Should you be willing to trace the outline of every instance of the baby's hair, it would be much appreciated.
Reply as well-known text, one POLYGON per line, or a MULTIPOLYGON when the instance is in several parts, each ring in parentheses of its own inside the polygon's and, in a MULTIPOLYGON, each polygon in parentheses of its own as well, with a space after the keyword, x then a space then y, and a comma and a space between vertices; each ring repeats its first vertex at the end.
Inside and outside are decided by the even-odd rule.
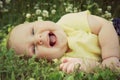
POLYGON ((7 38, 6 47, 8 50, 9 50, 11 46, 10 47, 11 43, 10 36, 13 29, 13 27, 8 34, 7 38))
POLYGON ((6 43, 6 47, 9 51, 10 45, 10 35, 11 31, 8 35, 7 41, 6 43))

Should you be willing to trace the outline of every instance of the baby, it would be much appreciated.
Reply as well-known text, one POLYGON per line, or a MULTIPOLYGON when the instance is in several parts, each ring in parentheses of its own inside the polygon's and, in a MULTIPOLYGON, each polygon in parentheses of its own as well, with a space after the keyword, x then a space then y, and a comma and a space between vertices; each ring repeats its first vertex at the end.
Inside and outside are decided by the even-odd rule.
POLYGON ((111 22, 108 21, 100 17, 93 15, 91 15, 89 11, 82 11, 84 12, 74 13, 70 13, 65 15, 59 20, 55 23, 50 21, 36 21, 34 22, 21 24, 17 26, 13 29, 9 35, 9 38, 7 44, 7 48, 13 48, 17 55, 23 56, 23 55, 31 57, 34 55, 38 58, 45 58, 49 60, 56 59, 61 59, 60 69, 65 72, 69 73, 74 71, 74 68, 76 64, 80 64, 80 70, 88 72, 89 71, 99 65, 105 66, 110 68, 114 66, 115 68, 120 66, 119 57, 120 59, 119 44, 119 40, 116 32, 111 22))

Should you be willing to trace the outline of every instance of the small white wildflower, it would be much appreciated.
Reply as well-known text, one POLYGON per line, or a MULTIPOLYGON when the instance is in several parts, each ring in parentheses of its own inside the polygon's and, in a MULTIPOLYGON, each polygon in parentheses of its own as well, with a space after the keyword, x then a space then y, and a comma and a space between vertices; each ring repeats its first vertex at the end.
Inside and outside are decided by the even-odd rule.
POLYGON ((83 10, 80 9, 77 11, 81 12, 83 10))
POLYGON ((56 12, 56 10, 54 9, 50 12, 53 14, 57 13, 56 12))
POLYGON ((105 18, 105 14, 104 14, 102 15, 100 16, 104 18, 105 18))
POLYGON ((34 78, 30 78, 29 80, 36 80, 34 78))
POLYGON ((73 9, 73 5, 72 4, 68 4, 68 8, 67 6, 65 10, 67 11, 65 12, 73 12, 72 9, 73 9))
POLYGON ((39 4, 36 4, 34 7, 34 9, 39 9, 39 4))
POLYGON ((111 17, 111 13, 109 13, 105 14, 106 17, 109 18, 111 17))
POLYGON ((98 8, 98 12, 101 13, 102 13, 102 8, 98 8))
POLYGON ((69 7, 73 8, 73 4, 68 4, 68 8, 69 7))
POLYGON ((26 15, 26 18, 30 18, 31 16, 30 12, 29 14, 28 12, 26 15))
POLYGON ((43 4, 47 6, 50 4, 46 2, 46 3, 43 4))
POLYGON ((43 10, 42 15, 45 17, 49 17, 49 14, 47 10, 43 10))
POLYGON ((53 59, 54 64, 55 63, 58 63, 59 60, 55 58, 56 59, 53 59))
POLYGON ((4 7, 3 12, 8 12, 9 10, 5 8, 4 7))
POLYGON ((78 12, 77 8, 74 8, 74 12, 78 12))
POLYGON ((107 10, 111 11, 109 10, 111 10, 111 6, 107 6, 107 10))
POLYGON ((68 4, 64 3, 62 4, 65 6, 68 4))
POLYGON ((5 0, 6 3, 9 4, 11 0, 5 0))
POLYGON ((0 1, 0 5, 3 5, 3 3, 4 2, 0 1))
POLYGON ((105 11, 105 14, 110 13, 107 11, 105 11))
POLYGON ((26 20, 24 23, 28 23, 30 22, 26 20))
POLYGON ((3 6, 3 2, 1 0, 0 2, 0 8, 4 7, 3 6))
POLYGON ((72 9, 73 8, 68 7, 64 10, 67 12, 73 12, 72 9))
POLYGON ((53 8, 56 8, 56 5, 53 5, 53 8))
POLYGON ((41 14, 41 10, 39 9, 37 9, 36 12, 37 15, 41 14))
POLYGON ((42 21, 42 17, 40 16, 38 17, 37 18, 38 21, 42 21))

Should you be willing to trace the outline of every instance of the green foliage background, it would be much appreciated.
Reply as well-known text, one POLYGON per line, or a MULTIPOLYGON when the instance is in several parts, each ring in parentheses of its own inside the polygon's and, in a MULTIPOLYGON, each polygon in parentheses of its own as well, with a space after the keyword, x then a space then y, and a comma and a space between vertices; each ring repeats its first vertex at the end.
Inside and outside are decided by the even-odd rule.
POLYGON ((77 70, 74 72, 70 74, 66 74, 66 73, 60 71, 58 67, 59 63, 60 62, 55 62, 49 63, 45 60, 43 60, 41 59, 36 61, 36 60, 34 57, 29 59, 19 57, 14 55, 14 52, 11 50, 9 51, 5 48, 7 37, 8 34, 13 27, 21 23, 23 23, 27 21, 31 22, 32 21, 44 19, 42 20, 51 20, 55 22, 63 15, 67 13, 84 11, 85 10, 90 10, 92 14, 100 16, 105 18, 109 20, 111 20, 116 17, 120 17, 120 1, 118 0, 0 0, 0 80, 119 80, 120 78, 120 73, 119 73, 116 71, 114 72, 108 69, 100 70, 102 69, 96 69, 94 73, 90 73, 78 72, 77 70))

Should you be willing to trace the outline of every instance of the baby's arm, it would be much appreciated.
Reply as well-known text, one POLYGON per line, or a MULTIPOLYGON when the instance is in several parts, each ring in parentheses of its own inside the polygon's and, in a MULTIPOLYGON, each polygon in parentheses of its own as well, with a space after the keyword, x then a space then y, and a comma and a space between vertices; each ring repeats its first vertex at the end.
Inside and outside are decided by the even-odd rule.
POLYGON ((99 41, 101 47, 102 55, 103 63, 102 61, 103 65, 104 65, 108 67, 111 67, 111 63, 116 66, 119 64, 120 64, 119 60, 120 56, 119 47, 119 40, 116 32, 113 25, 112 24, 112 23, 100 17, 92 15, 90 15, 88 16, 88 20, 92 33, 93 33, 98 35, 99 41))

